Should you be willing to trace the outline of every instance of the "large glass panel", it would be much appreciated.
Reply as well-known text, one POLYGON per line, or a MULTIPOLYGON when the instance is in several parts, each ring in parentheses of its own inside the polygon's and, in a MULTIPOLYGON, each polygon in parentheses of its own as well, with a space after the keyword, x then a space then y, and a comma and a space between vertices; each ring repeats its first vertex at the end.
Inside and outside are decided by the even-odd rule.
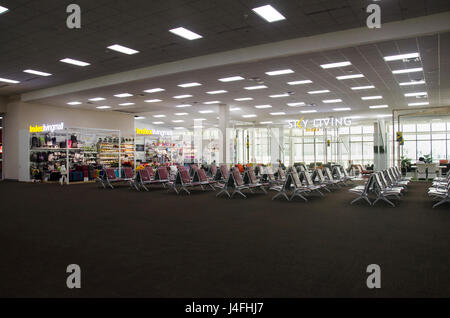
POLYGON ((405 141, 405 143, 403 147, 403 156, 406 158, 410 159, 414 162, 417 160, 416 155, 417 154, 416 149, 416 141, 405 141))
POLYGON ((432 143, 432 155, 433 161, 445 160, 446 158, 446 141, 444 140, 434 140, 432 143))
POLYGON ((431 142, 429 141, 418 141, 417 144, 417 154, 418 158, 423 157, 426 155, 431 155, 431 142))
POLYGON ((445 132, 446 130, 446 123, 444 122, 432 122, 432 131, 435 132, 445 132))
POLYGON ((403 124, 402 130, 404 133, 411 132, 416 132, 416 125, 414 124, 403 124))
POLYGON ((429 132, 431 127, 430 128, 430 124, 428 123, 422 124, 424 123, 419 123, 421 124, 417 124, 417 132, 429 132))
POLYGON ((354 163, 358 164, 362 164, 363 159, 362 152, 362 143, 351 143, 351 159, 354 163))
POLYGON ((374 132, 374 126, 372 125, 368 126, 363 126, 363 133, 366 134, 373 134, 374 132))
POLYGON ((354 134, 361 134, 362 132, 362 126, 352 126, 350 129, 350 133, 353 135, 354 134))
POLYGON ((314 162, 314 144, 312 143, 305 143, 304 146, 304 160, 307 164, 308 163, 314 162))
POLYGON ((364 161, 363 164, 372 164, 374 160, 374 143, 372 142, 364 142, 363 145, 363 157, 364 161))

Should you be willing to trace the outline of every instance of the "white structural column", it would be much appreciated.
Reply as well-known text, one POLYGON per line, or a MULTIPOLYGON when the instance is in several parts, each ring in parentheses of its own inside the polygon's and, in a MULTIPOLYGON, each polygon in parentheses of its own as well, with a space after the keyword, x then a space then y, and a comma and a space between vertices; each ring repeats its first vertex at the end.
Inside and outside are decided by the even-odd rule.
POLYGON ((224 104, 220 104, 219 107, 219 163, 230 163, 230 152, 229 150, 230 140, 232 140, 232 136, 228 136, 229 132, 229 109, 228 105, 224 104))
POLYGON ((374 170, 379 171, 387 169, 387 150, 388 152, 387 145, 387 134, 386 125, 385 121, 379 121, 374 124, 374 170))
POLYGON ((285 159, 284 156, 284 131, 283 127, 272 127, 270 128, 271 132, 271 139, 270 143, 271 147, 271 163, 274 164, 278 162, 280 159, 283 163, 285 159))
POLYGON ((203 121, 201 120, 194 120, 194 134, 193 138, 194 152, 195 161, 199 164, 203 162, 204 158, 203 157, 203 121))

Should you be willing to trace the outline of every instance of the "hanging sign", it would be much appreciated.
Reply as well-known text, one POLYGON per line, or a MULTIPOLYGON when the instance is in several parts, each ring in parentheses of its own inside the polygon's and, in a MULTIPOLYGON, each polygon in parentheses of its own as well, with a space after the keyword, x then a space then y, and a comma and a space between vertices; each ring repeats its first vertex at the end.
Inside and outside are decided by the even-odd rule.
POLYGON ((397 132, 397 137, 396 139, 398 143, 402 146, 404 145, 404 141, 403 134, 402 132, 397 132))
POLYGON ((64 122, 62 122, 58 124, 52 124, 34 125, 35 126, 30 125, 29 127, 29 131, 30 133, 49 132, 53 132, 57 130, 63 130, 64 128, 64 122))
POLYGON ((288 121, 289 128, 296 128, 305 129, 309 131, 317 131, 321 128, 329 128, 347 126, 347 127, 352 125, 352 119, 347 117, 339 118, 330 118, 320 119, 308 120, 303 117, 298 121, 288 121))
POLYGON ((161 130, 157 130, 145 129, 136 128, 136 135, 148 135, 146 136, 153 135, 158 135, 163 137, 166 136, 171 136, 173 135, 173 131, 161 130))

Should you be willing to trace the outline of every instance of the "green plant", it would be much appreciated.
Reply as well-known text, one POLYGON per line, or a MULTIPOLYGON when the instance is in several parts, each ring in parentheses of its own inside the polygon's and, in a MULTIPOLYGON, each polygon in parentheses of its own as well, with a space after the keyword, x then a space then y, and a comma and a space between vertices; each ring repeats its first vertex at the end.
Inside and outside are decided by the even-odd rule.
POLYGON ((433 160, 431 156, 432 155, 425 155, 424 158, 424 162, 428 164, 433 162, 433 160))
POLYGON ((403 156, 401 158, 401 164, 402 168, 407 168, 411 167, 411 159, 407 158, 403 156))

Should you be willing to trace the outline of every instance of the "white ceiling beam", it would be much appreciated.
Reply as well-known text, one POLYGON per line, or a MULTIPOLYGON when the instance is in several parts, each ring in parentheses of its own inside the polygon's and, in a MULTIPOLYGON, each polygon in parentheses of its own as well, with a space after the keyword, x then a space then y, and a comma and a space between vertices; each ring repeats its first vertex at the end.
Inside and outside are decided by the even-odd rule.
POLYGON ((22 101, 33 101, 45 98, 98 88, 141 80, 149 79, 179 73, 215 67, 256 61, 286 56, 296 55, 362 45, 384 41, 414 37, 450 31, 450 12, 438 14, 383 24, 381 29, 370 29, 366 27, 348 30, 277 42, 228 51, 202 56, 152 66, 113 74, 81 81, 29 92, 21 95, 22 101))

